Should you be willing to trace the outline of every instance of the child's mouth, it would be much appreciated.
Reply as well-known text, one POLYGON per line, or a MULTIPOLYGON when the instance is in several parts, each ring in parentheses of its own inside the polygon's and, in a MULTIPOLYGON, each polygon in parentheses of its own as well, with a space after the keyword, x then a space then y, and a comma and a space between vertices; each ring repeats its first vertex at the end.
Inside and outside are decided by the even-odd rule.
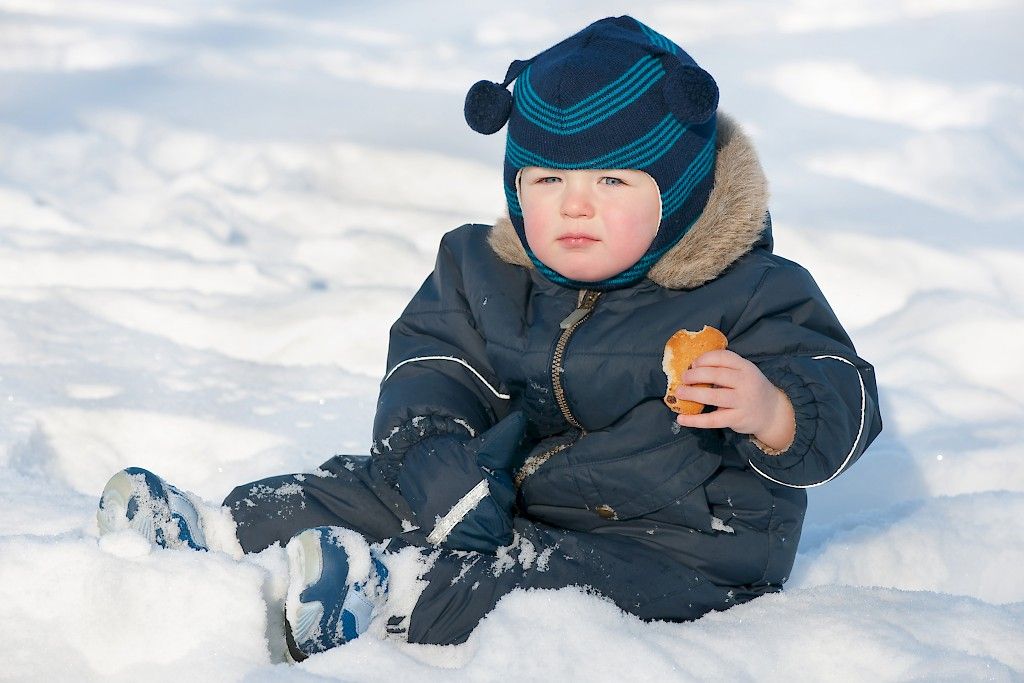
POLYGON ((599 240, 584 234, 568 234, 559 238, 558 242, 564 246, 570 248, 578 248, 585 247, 598 242, 599 240))

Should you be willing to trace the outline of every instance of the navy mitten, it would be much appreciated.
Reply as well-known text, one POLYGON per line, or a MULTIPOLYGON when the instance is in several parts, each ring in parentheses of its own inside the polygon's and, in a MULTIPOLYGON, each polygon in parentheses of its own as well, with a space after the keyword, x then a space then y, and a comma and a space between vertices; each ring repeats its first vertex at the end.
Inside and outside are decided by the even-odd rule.
POLYGON ((427 539, 430 543, 453 549, 494 553, 497 548, 511 543, 516 493, 511 474, 521 465, 526 454, 520 446, 527 422, 522 412, 514 412, 477 437, 468 440, 449 435, 432 436, 417 443, 406 452, 398 478, 400 491, 414 512, 417 524, 428 533, 427 539))

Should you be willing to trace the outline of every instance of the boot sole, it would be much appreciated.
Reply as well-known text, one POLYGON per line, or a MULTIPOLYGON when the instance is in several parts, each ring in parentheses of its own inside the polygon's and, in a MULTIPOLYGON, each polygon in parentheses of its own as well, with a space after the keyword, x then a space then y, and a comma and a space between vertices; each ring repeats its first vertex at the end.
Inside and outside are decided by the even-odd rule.
POLYGON ((289 587, 285 605, 286 619, 290 636, 296 645, 315 641, 319 634, 317 630, 325 609, 320 601, 302 602, 299 597, 305 589, 319 581, 323 571, 323 557, 320 532, 316 529, 307 529, 292 538, 286 546, 289 570, 289 587))
POLYGON ((129 507, 131 498, 138 493, 138 482, 134 480, 133 476, 124 471, 119 471, 108 481, 103 490, 97 515, 97 519, 100 535, 132 528, 152 543, 157 542, 155 526, 151 515, 137 514, 129 518, 129 507))

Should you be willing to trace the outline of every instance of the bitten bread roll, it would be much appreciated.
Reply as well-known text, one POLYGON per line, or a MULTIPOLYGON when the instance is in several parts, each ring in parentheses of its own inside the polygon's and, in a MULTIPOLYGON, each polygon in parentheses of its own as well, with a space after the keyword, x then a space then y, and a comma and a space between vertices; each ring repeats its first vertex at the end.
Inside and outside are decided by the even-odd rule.
MULTIPOLYGON (((668 385, 664 399, 665 404, 676 413, 690 415, 701 413, 705 404, 688 400, 682 400, 675 397, 675 390, 683 384, 682 376, 689 369, 696 358, 708 351, 726 349, 728 342, 723 333, 715 328, 706 325, 700 332, 694 332, 683 329, 673 334, 666 343, 663 358, 663 369, 668 379, 668 385)), ((707 384, 698 384, 697 386, 711 386, 707 384)))

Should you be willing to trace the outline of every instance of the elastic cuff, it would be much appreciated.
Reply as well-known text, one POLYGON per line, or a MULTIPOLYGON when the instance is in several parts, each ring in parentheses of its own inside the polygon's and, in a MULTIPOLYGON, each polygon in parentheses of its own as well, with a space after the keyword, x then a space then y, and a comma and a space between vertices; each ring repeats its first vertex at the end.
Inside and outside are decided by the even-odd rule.
POLYGON ((810 449, 816 432, 818 414, 816 401, 812 392, 798 375, 781 366, 760 368, 768 380, 786 394, 790 401, 794 411, 795 425, 794 440, 785 450, 772 449, 751 436, 741 442, 740 448, 747 457, 773 469, 785 469, 799 463, 810 449))
MULTIPOLYGON (((750 440, 757 448, 769 456, 779 456, 788 450, 792 446, 793 440, 783 448, 777 449, 770 447, 755 436, 751 435, 750 440)), ((795 424, 794 426, 794 441, 795 439, 795 424)))
POLYGON ((466 422, 441 415, 418 416, 394 428, 388 436, 374 442, 371 452, 372 459, 379 473, 387 483, 392 485, 396 483, 402 460, 409 449, 418 444, 431 438, 449 436, 465 441, 473 437, 471 429, 466 422))
POLYGON ((405 452, 415 444, 429 437, 447 435, 466 440, 475 436, 467 422, 455 419, 448 416, 435 414, 415 417, 393 428, 389 435, 377 441, 373 444, 372 454, 401 459, 405 452))

